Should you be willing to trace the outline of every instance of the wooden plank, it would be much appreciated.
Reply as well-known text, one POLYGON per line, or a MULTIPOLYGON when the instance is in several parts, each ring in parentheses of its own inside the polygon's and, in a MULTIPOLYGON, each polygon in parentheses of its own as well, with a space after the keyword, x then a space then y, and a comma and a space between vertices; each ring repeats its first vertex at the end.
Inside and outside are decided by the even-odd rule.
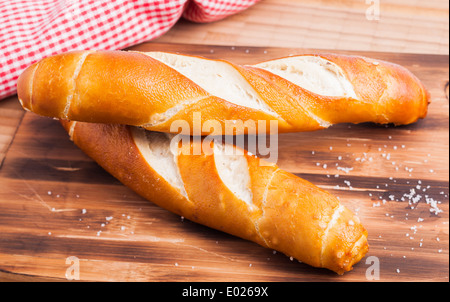
POLYGON ((360 0, 263 0, 246 10, 216 22, 207 24, 197 24, 182 19, 167 33, 155 40, 159 43, 171 43, 229 45, 243 45, 265 47, 282 47, 328 49, 367 51, 383 51, 407 53, 419 53, 448 54, 449 44, 449 6, 448 1, 412 1, 386 0, 369 2, 360 0), (366 12, 373 3, 379 3, 379 20, 371 20, 366 17, 366 12))
POLYGON ((17 100, 17 97, 13 96, 1 101, 0 120, 0 168, 2 163, 14 136, 17 130, 22 118, 24 114, 24 111, 17 100))
MULTIPOLYGON (((80 261, 80 279, 90 281, 366 281, 366 273, 371 264, 367 259, 378 259, 380 263, 380 281, 448 281, 448 231, 449 157, 448 98, 445 90, 448 85, 448 56, 366 52, 360 54, 401 64, 412 70, 424 83, 431 92, 432 100, 427 118, 412 125, 398 127, 367 124, 355 125, 341 124, 322 131, 279 135, 278 162, 280 167, 308 180, 338 196, 343 203, 358 214, 369 232, 370 253, 350 272, 341 277, 325 270, 313 268, 250 242, 195 224, 170 213, 143 199, 121 184, 75 147, 57 121, 30 113, 18 114, 17 100, 0 104, 0 108, 13 107, 17 128, 9 144, 0 171, 0 280, 65 281, 68 267, 67 258, 75 255, 80 261)), ((145 43, 132 49, 141 51, 160 50, 188 53, 214 58, 225 58, 241 65, 296 53, 317 52, 313 49, 244 47, 145 43)))

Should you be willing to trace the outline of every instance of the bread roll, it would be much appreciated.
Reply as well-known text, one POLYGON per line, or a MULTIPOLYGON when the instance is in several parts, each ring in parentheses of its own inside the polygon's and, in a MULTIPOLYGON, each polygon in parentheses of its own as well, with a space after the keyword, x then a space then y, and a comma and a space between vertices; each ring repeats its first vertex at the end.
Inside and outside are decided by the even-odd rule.
POLYGON ((48 57, 27 68, 19 78, 17 87, 19 99, 23 107, 40 115, 86 122, 127 124, 155 131, 196 135, 221 134, 245 134, 306 131, 322 129, 338 123, 353 123, 370 122, 382 124, 391 123, 399 125, 412 123, 426 116, 429 96, 421 82, 410 72, 399 65, 362 57, 328 54, 299 55, 272 60, 253 65, 239 65, 223 60, 214 60, 193 56, 161 52, 93 51, 76 51, 48 57), (208 121, 216 121, 216 128, 202 127, 208 121), (175 121, 184 121, 187 127, 175 127, 175 121), (270 128, 269 121, 276 121, 278 127, 270 128))
POLYGON ((63 125, 76 145, 100 165, 124 184, 145 198, 174 213, 197 223, 255 242, 265 247, 276 250, 315 267, 323 267, 341 274, 349 270, 368 252, 367 232, 358 218, 332 195, 308 182, 269 163, 237 147, 213 140, 207 142, 189 138, 188 143, 171 134, 148 131, 134 126, 62 121, 63 125))

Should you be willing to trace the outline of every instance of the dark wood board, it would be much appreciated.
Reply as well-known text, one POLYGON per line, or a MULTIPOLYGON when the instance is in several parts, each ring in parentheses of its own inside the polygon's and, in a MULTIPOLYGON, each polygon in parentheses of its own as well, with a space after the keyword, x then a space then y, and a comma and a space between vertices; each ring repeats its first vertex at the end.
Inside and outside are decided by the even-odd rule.
MULTIPOLYGON (((448 56, 367 52, 339 52, 363 55, 400 64, 408 68, 422 80, 431 93, 432 99, 427 118, 411 125, 398 127, 367 124, 354 125, 340 124, 321 131, 278 135, 278 166, 310 181, 338 196, 342 203, 357 213, 369 233, 370 252, 352 271, 341 276, 323 269, 314 268, 252 243, 191 222, 166 211, 145 200, 120 183, 103 170, 72 143, 58 121, 23 112, 15 96, 0 102, 0 281, 65 281, 72 264, 69 257, 77 257, 79 264, 79 279, 87 281, 371 281, 374 261, 380 263, 379 281, 449 281, 449 221, 448 217, 449 171, 448 56)), ((249 64, 290 54, 322 52, 317 50, 145 43, 132 48, 139 51, 164 50, 226 59, 239 64, 249 64)))

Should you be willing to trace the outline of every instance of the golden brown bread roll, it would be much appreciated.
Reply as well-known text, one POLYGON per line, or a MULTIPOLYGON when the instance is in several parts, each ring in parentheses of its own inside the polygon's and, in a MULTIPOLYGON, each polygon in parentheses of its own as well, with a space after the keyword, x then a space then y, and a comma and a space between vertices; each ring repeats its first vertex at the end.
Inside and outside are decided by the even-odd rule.
POLYGON ((349 270, 368 252, 367 233, 357 216, 341 204, 336 197, 312 184, 269 163, 263 163, 261 159, 237 147, 212 140, 210 145, 200 146, 200 153, 196 154, 194 150, 202 143, 198 140, 190 140, 187 144, 173 139, 178 137, 170 134, 147 131, 141 128, 122 125, 62 121, 63 125, 76 145, 106 170, 127 186, 145 198, 170 211, 193 221, 257 243, 265 247, 277 250, 315 267, 324 267, 341 274, 349 270))
MULTIPOLYGON (((329 54, 321 55, 300 55, 273 60, 250 66, 241 66, 222 60, 212 60, 199 57, 160 52, 143 53, 120 51, 76 51, 53 56, 42 60, 26 69, 18 80, 18 96, 23 107, 40 115, 87 122, 124 124, 143 127, 149 130, 176 133, 183 131, 194 135, 225 134, 227 121, 264 121, 277 120, 279 132, 310 131, 324 128, 337 123, 359 123, 363 122, 408 124, 426 116, 429 96, 421 82, 405 68, 394 64, 362 57, 329 54), (218 121, 220 129, 195 129, 195 112, 202 126, 208 120, 218 121), (172 123, 178 120, 187 121, 189 129, 171 128, 172 123)), ((267 122, 265 127, 237 127, 226 134, 259 133, 271 131, 267 122)))

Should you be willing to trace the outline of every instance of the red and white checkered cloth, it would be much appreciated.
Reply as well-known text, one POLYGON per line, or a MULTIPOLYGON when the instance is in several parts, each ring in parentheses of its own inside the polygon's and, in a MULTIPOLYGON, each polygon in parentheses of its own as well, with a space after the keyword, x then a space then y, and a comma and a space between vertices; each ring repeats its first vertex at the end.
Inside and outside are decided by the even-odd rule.
POLYGON ((0 99, 16 93, 16 82, 19 75, 26 67, 43 58, 52 55, 73 50, 90 49, 117 50, 155 38, 165 33, 182 17, 195 22, 209 22, 218 20, 247 8, 260 0, 80 0, 0 0, 0 99))

